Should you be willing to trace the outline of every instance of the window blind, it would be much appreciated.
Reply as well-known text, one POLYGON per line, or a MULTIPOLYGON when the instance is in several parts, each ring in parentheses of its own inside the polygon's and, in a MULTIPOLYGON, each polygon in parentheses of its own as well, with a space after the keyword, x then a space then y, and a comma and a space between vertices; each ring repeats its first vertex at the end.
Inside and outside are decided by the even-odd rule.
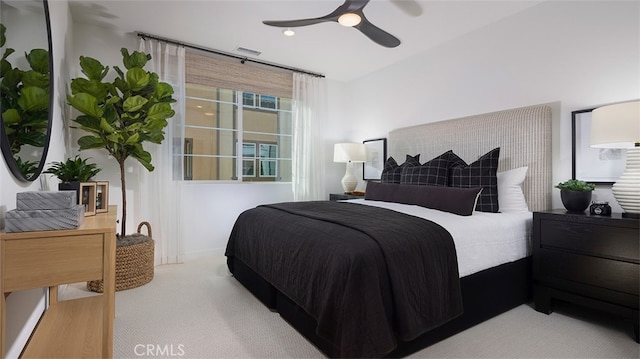
POLYGON ((236 59, 231 59, 197 50, 187 50, 185 56, 186 82, 215 87, 249 92, 286 98, 292 98, 293 72, 286 70, 276 69, 249 62, 243 64, 236 59))

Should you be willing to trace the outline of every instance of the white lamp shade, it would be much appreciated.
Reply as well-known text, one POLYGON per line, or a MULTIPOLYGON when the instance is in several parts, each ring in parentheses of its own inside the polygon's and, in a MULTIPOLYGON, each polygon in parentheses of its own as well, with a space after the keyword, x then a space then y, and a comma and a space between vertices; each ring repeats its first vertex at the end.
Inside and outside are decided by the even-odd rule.
POLYGON ((348 163, 349 162, 365 162, 366 157, 366 153, 364 144, 360 143, 339 143, 334 145, 334 162, 348 163))
POLYGON ((604 148, 633 148, 636 143, 640 142, 640 101, 633 101, 600 107, 592 111, 590 138, 590 146, 604 148))

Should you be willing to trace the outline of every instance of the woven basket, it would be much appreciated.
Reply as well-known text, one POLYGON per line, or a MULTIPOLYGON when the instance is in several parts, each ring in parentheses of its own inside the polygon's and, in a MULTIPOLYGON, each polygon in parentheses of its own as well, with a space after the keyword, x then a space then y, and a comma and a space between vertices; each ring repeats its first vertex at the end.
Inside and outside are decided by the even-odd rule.
MULTIPOLYGON (((119 291, 138 287, 148 283, 153 279, 154 273, 154 242, 151 236, 151 228, 148 222, 142 222, 138 227, 138 234, 144 224, 147 228, 148 236, 143 242, 136 244, 116 247, 115 291, 119 291)), ((103 280, 87 281, 87 289, 101 294, 104 290, 104 284, 103 280)))

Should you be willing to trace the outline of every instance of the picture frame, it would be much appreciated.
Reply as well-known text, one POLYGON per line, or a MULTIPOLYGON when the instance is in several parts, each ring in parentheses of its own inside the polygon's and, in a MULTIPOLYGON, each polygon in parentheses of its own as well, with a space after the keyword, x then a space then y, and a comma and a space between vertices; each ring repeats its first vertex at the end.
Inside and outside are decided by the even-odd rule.
POLYGON ((626 151, 622 149, 600 148, 593 148, 589 146, 590 138, 590 129, 592 112, 595 108, 572 111, 572 179, 576 179, 591 183, 612 185, 623 174, 626 164, 626 151))
POLYGON ((104 213, 108 212, 109 202, 109 181, 97 181, 96 184, 96 213, 104 213))
POLYGON ((365 146, 365 153, 366 155, 363 167, 363 180, 375 180, 379 181, 381 178, 382 172, 384 168, 384 164, 387 157, 387 148, 386 144, 387 140, 386 138, 380 138, 376 139, 362 141, 365 146))
POLYGON ((80 193, 79 204, 84 205, 84 216, 92 216, 96 214, 96 182, 80 182, 79 195, 80 193))

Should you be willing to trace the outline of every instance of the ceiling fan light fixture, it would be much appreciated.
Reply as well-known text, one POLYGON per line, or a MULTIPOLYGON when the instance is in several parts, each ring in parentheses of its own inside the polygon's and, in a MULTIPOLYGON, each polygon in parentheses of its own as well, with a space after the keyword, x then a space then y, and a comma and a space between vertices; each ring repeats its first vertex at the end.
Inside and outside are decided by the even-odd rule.
POLYGON ((295 31, 294 30, 290 28, 287 28, 282 31, 282 32, 285 36, 290 37, 295 35, 295 31))
POLYGON ((362 19, 361 18, 358 14, 354 13, 343 13, 338 19, 338 23, 343 26, 350 27, 356 26, 360 23, 362 19))

